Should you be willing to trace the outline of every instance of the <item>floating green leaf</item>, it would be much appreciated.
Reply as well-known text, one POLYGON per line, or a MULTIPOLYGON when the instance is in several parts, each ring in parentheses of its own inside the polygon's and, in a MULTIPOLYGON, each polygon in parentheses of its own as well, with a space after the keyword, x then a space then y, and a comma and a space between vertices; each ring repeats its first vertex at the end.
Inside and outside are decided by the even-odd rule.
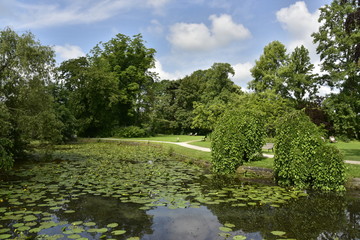
POLYGON ((286 234, 286 232, 280 231, 272 231, 271 233, 276 236, 282 236, 286 234))
POLYGON ((0 239, 7 239, 11 237, 11 234, 1 234, 0 237, 0 239))
POLYGON ((245 236, 241 235, 237 235, 233 237, 233 240, 245 240, 248 238, 245 236))
POLYGON ((110 228, 114 228, 118 226, 120 224, 116 223, 110 223, 112 224, 108 224, 107 227, 110 228))
POLYGON ((124 230, 116 230, 111 232, 113 235, 121 235, 127 232, 124 230))
POLYGON ((233 230, 231 228, 225 227, 219 227, 219 230, 225 232, 230 232, 233 230))

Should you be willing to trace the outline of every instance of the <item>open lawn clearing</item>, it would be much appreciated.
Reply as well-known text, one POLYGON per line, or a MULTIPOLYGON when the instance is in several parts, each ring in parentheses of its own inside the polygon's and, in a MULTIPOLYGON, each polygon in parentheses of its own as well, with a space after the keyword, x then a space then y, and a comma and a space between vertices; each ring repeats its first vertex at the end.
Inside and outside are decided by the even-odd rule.
POLYGON ((340 141, 334 144, 341 150, 344 155, 344 158, 347 160, 360 161, 360 141, 356 141, 344 142, 340 141))
POLYGON ((181 135, 157 135, 153 137, 135 138, 124 138, 122 139, 134 141, 144 140, 155 141, 174 142, 183 142, 196 141, 200 141, 205 137, 203 136, 199 136, 181 135))
POLYGON ((189 143, 189 144, 202 147, 211 148, 211 142, 209 141, 196 141, 198 142, 193 142, 189 143))

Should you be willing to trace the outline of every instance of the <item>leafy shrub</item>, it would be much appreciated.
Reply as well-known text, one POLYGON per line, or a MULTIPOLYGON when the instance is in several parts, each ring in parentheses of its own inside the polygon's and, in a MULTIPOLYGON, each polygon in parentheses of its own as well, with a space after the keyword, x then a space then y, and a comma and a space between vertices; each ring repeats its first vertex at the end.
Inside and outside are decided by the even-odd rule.
POLYGON ((301 188, 307 188, 311 187, 315 189, 330 190, 339 190, 343 188, 344 178, 344 172, 345 166, 343 162, 342 157, 335 147, 329 147, 321 140, 322 132, 310 119, 303 111, 293 111, 280 118, 278 122, 276 131, 275 152, 274 165, 275 177, 278 183, 283 186, 295 186, 301 188), (339 174, 339 176, 334 176, 334 174, 339 174))
POLYGON ((143 129, 137 126, 130 126, 126 127, 122 127, 115 130, 113 136, 116 137, 132 138, 135 137, 143 137, 147 136, 147 132, 143 129))
POLYGON ((314 180, 312 187, 315 189, 328 191, 331 190, 339 191, 340 190, 345 190, 343 185, 345 182, 345 168, 344 163, 343 156, 339 150, 335 146, 331 145, 322 145, 318 150, 315 157, 317 160, 313 167, 312 172, 312 177, 314 180))
POLYGON ((243 164, 244 161, 249 161, 256 160, 260 154, 262 145, 264 144, 265 131, 264 129, 261 115, 257 112, 248 110, 241 110, 231 110, 225 113, 216 126, 214 131, 211 136, 212 138, 212 157, 213 171, 219 173, 224 174, 236 172, 237 167, 243 164))

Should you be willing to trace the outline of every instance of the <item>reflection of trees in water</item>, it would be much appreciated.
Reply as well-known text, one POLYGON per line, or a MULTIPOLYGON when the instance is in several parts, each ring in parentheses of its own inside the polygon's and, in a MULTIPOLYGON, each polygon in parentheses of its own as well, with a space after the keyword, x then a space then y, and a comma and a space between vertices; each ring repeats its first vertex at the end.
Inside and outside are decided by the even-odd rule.
POLYGON ((75 221, 94 222, 97 224, 96 228, 102 228, 111 223, 118 223, 119 225, 115 230, 126 230, 126 233, 120 237, 126 239, 127 237, 136 236, 140 237, 146 234, 152 234, 153 230, 151 228, 153 223, 152 216, 146 214, 146 211, 138 208, 143 205, 132 203, 121 203, 118 199, 107 197, 88 195, 83 195, 77 200, 72 200, 67 206, 68 209, 75 210, 75 213, 68 214, 66 213, 58 212, 57 215, 61 220, 65 220, 70 223, 75 221))
POLYGON ((337 237, 340 239, 356 239, 360 238, 360 198, 349 200, 345 197, 332 194, 311 194, 309 197, 296 200, 277 208, 272 208, 268 206, 243 208, 235 208, 228 204, 212 205, 207 206, 218 218, 221 224, 232 223, 236 226, 233 230, 241 230, 246 233, 261 232, 263 238, 270 239, 276 239, 277 237, 271 234, 271 231, 278 230, 286 232, 286 237, 300 239, 304 240, 309 239, 334 239, 337 237))

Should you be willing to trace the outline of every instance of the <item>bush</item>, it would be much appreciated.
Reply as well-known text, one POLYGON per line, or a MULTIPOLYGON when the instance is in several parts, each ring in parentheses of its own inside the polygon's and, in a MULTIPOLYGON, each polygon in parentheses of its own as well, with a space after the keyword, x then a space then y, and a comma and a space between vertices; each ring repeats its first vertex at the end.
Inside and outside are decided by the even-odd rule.
POLYGON ((225 113, 216 126, 214 131, 211 136, 212 138, 212 159, 213 171, 218 173, 225 174, 235 172, 238 167, 242 165, 244 161, 252 161, 257 159, 260 155, 262 147, 264 143, 265 131, 263 126, 262 117, 258 112, 247 110, 232 110, 225 113))
POLYGON ((312 170, 312 177, 314 180, 312 188, 327 191, 331 190, 340 191, 345 190, 344 186, 345 180, 345 168, 344 163, 343 156, 339 150, 335 146, 331 145, 322 145, 318 150, 315 157, 317 160, 312 170))
POLYGON ((115 130, 113 136, 116 137, 130 138, 139 137, 145 137, 147 136, 147 132, 143 129, 137 126, 131 126, 127 127, 122 127, 115 130))
POLYGON ((339 190, 343 189, 344 179, 344 174, 345 166, 341 155, 335 147, 328 147, 322 140, 323 133, 310 119, 303 111, 293 111, 280 118, 278 122, 276 132, 275 151, 274 166, 275 178, 279 185, 286 186, 293 186, 301 188, 310 188, 325 190, 339 190), (339 174, 339 176, 334 176, 334 174, 339 174))

